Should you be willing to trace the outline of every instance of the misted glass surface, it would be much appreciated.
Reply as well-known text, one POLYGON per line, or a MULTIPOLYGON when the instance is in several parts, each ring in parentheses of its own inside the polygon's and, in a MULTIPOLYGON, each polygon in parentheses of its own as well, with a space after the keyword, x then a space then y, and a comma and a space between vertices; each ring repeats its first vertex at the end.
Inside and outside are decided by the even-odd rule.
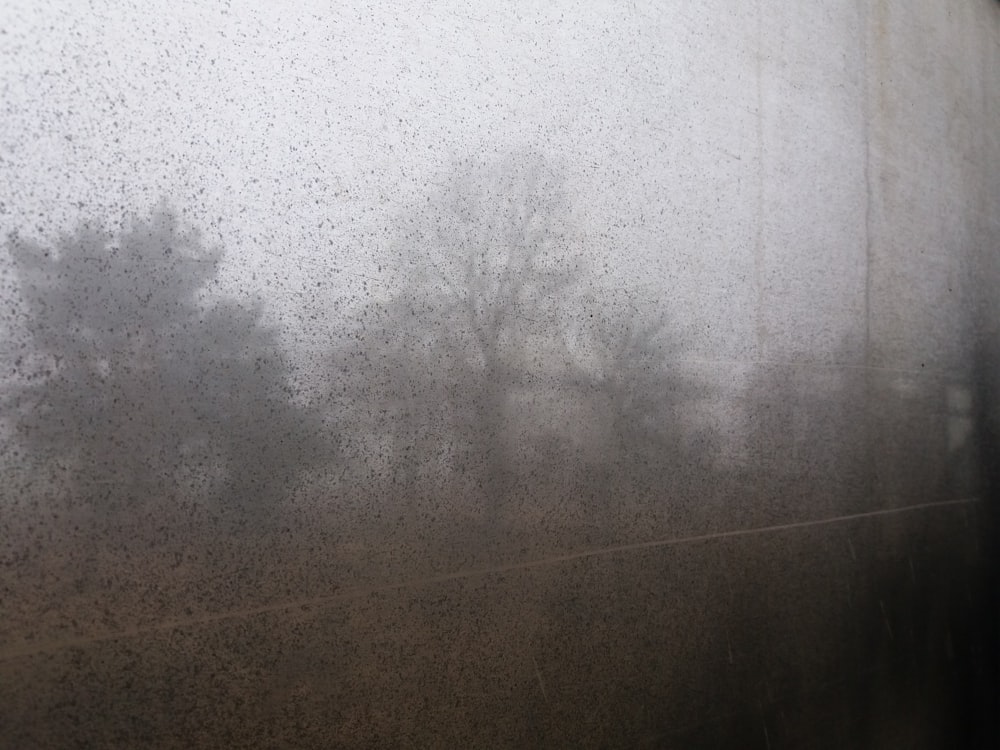
POLYGON ((0 612, 0 745, 15 747, 992 747, 996 736, 996 550, 997 310, 1000 144, 994 136, 1000 12, 985 2, 955 13, 928 2, 819 3, 816 8, 638 3, 483 6, 479 4, 15 3, 0 12, 0 612))

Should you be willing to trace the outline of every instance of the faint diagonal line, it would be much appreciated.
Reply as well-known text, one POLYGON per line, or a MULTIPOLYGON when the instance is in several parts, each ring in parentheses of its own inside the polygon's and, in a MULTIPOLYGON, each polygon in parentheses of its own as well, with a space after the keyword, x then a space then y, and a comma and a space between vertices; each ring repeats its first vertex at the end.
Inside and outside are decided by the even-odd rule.
POLYGON ((307 611, 332 604, 373 594, 398 591, 561 564, 589 558, 606 556, 643 550, 762 535, 824 526, 940 508, 966 506, 979 502, 979 497, 916 504, 832 517, 680 537, 673 537, 585 550, 531 560, 458 571, 382 584, 347 588, 328 595, 309 597, 177 619, 169 619, 150 625, 123 629, 112 633, 14 646, 0 653, 0 663, 13 660, 106 642, 144 636, 189 627, 209 625, 230 620, 296 610, 307 611))

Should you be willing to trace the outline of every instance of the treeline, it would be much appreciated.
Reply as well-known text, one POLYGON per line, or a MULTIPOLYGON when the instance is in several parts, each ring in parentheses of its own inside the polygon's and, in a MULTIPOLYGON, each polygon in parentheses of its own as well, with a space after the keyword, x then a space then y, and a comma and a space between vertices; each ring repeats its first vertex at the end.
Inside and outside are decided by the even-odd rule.
POLYGON ((31 340, 15 359, 5 404, 19 441, 40 465, 69 466, 78 495, 104 514, 196 496, 267 516, 301 477, 324 467, 379 496, 446 498, 496 517, 510 498, 583 487, 597 498, 624 480, 647 481, 677 457, 679 427, 672 409, 688 385, 668 368, 672 344, 665 305, 658 299, 640 300, 615 271, 594 272, 599 252, 578 233, 560 173, 538 154, 518 154, 494 163, 456 163, 452 179, 398 227, 395 258, 402 283, 387 301, 351 312, 330 335, 327 372, 316 375, 308 400, 290 389, 292 352, 281 351, 276 328, 264 324, 262 298, 230 298, 211 290, 224 256, 164 203, 117 234, 87 222, 49 248, 13 233, 6 243, 17 279, 18 306, 31 340))
MULTIPOLYGON (((709 385, 682 374, 677 364, 682 352, 669 313, 669 288, 652 293, 629 282, 636 275, 606 265, 606 258, 622 257, 581 232, 560 171, 538 154, 526 153, 491 162, 456 162, 452 176, 397 225, 393 261, 400 284, 381 300, 345 314, 329 337, 329 356, 307 395, 292 390, 292 352, 282 351, 277 329, 265 324, 261 297, 234 298, 212 290, 224 256, 164 203, 117 234, 87 223, 48 248, 14 234, 6 241, 17 282, 16 308, 31 342, 14 359, 3 408, 18 440, 41 473, 61 466, 72 478, 74 500, 104 516, 196 502, 252 520, 271 518, 301 480, 337 482, 340 491, 388 510, 417 507, 466 512, 494 522, 510 512, 566 501, 598 520, 626 497, 661 497, 676 478, 697 474, 713 444, 685 415, 684 405, 705 396, 709 385)), ((861 485, 873 471, 865 447, 872 436, 886 433, 867 411, 874 387, 864 379, 840 380, 832 390, 781 368, 762 368, 750 385, 748 461, 774 475, 784 466, 819 466, 835 480, 861 485), (807 419, 827 404, 828 435, 807 419)))

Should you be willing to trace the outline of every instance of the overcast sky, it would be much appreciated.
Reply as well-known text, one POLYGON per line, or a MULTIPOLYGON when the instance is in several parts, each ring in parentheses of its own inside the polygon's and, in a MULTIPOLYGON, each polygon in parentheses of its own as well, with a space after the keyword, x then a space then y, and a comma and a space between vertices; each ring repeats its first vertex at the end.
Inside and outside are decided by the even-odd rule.
MULTIPOLYGON (((302 343, 322 339, 322 329, 308 330, 311 313, 347 308, 372 294, 392 293, 384 262, 392 247, 395 219, 446 179, 450 158, 538 149, 565 167, 581 232, 589 238, 598 263, 645 283, 666 284, 679 307, 746 304, 738 292, 748 273, 734 253, 750 236, 743 175, 751 132, 731 100, 750 97, 751 69, 736 12, 707 14, 650 3, 298 2, 67 1, 7 0, 0 10, 0 166, 0 227, 45 240, 85 217, 119 218, 128 211, 147 211, 164 195, 228 251, 224 280, 235 289, 253 283, 283 316, 293 316, 302 343), (718 83, 709 90, 695 84, 707 75, 718 83), (730 256, 720 276, 717 249, 730 256)), ((717 324, 713 335, 722 343, 738 341, 744 332, 717 324)))

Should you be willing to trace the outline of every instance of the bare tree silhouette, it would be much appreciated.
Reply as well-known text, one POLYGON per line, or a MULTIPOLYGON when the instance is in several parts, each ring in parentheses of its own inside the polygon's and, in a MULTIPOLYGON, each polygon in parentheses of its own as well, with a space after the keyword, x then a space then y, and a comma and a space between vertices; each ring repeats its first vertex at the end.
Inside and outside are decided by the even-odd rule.
POLYGON ((562 173, 538 153, 511 154, 495 162, 458 162, 451 177, 401 221, 395 260, 403 284, 389 301, 371 303, 361 312, 347 343, 337 351, 335 389, 360 434, 370 430, 383 435, 369 446, 368 458, 391 476, 397 493, 412 497, 421 485, 433 491, 428 475, 445 476, 455 498, 478 497, 486 525, 492 527, 512 501, 536 502, 548 493, 579 495, 581 489, 605 506, 612 504, 622 476, 634 486, 639 472, 649 484, 653 472, 675 460, 679 425, 671 410, 681 396, 682 382, 669 366, 671 332, 660 300, 643 300, 615 273, 606 286, 619 292, 607 298, 597 287, 595 275, 567 198, 562 173), (373 456, 376 451, 388 453, 387 462, 373 456))
POLYGON ((676 478, 684 449, 682 438, 687 437, 687 428, 681 425, 677 407, 685 401, 699 396, 704 389, 671 367, 671 362, 678 354, 666 309, 657 299, 646 299, 635 289, 621 288, 617 291, 595 288, 584 297, 583 311, 571 330, 571 349, 577 353, 567 384, 581 395, 602 403, 605 426, 601 433, 601 459, 586 476, 599 508, 609 508, 617 494, 656 484, 663 486, 665 478, 676 478))
POLYGON ((473 473, 488 518, 495 518, 512 487, 513 473, 505 450, 507 405, 512 391, 525 385, 525 377, 543 370, 553 353, 547 340, 564 325, 561 295, 571 292, 584 275, 585 265, 573 242, 573 229, 560 174, 538 153, 511 155, 494 164, 471 161, 457 163, 452 177, 405 225, 399 250, 402 269, 409 281, 394 302, 396 311, 410 310, 414 326, 404 326, 410 345, 432 353, 439 383, 424 392, 444 406, 449 433, 454 437, 456 466, 473 473))

